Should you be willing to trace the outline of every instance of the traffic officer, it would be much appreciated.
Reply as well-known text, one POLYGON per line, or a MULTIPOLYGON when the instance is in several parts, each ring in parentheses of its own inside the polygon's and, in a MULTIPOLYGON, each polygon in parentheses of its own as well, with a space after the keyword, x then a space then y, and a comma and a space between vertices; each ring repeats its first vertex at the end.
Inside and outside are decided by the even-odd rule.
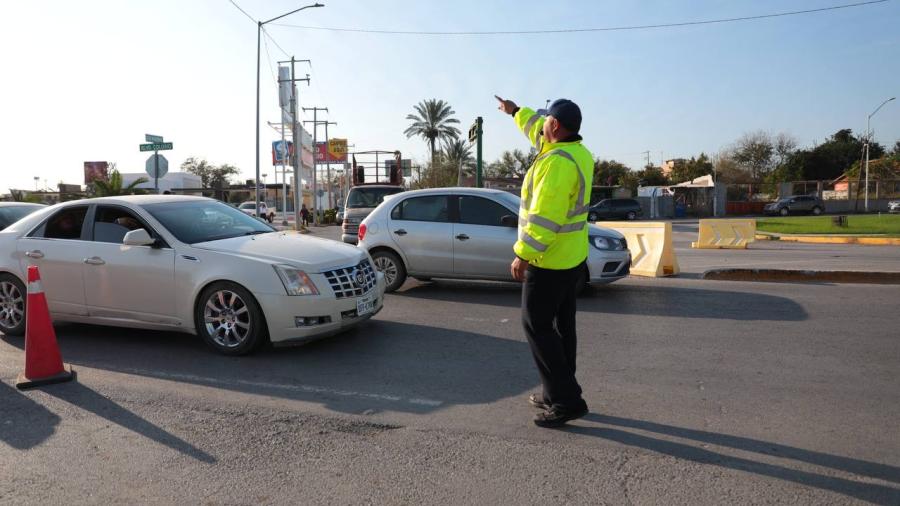
POLYGON ((582 144, 582 138, 579 134, 582 118, 580 109, 574 102, 564 99, 555 100, 547 111, 518 107, 514 102, 495 96, 499 102, 499 109, 513 116, 516 124, 537 150, 537 157, 523 180, 519 217, 518 240, 514 246, 515 258, 510 266, 513 278, 523 283, 522 306, 524 327, 543 386, 543 392, 529 396, 529 403, 542 410, 533 420, 536 425, 542 427, 557 427, 587 414, 588 409, 575 376, 576 362, 576 295, 578 284, 584 280, 588 250, 587 216, 593 172, 593 155, 582 144))

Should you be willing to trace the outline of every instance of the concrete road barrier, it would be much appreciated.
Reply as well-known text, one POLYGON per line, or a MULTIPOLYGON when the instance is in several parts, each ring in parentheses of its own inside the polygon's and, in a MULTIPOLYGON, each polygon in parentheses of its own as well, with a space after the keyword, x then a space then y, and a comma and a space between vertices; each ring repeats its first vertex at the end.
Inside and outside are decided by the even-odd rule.
POLYGON ((635 275, 653 277, 671 276, 679 274, 680 270, 674 251, 672 239, 672 225, 668 222, 632 222, 603 222, 601 226, 615 230, 623 234, 626 238, 632 257, 631 269, 630 274, 635 275))
POLYGON ((692 247, 698 249, 746 249, 748 244, 755 241, 756 231, 756 220, 752 219, 700 219, 699 224, 699 234, 698 241, 692 243, 692 247))

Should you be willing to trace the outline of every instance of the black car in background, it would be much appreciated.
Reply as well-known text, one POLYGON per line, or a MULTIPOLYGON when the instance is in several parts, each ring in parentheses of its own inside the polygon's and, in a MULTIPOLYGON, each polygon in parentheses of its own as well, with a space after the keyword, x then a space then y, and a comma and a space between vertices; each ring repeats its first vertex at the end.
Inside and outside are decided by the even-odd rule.
POLYGON ((615 199, 604 199, 590 207, 588 213, 588 221, 594 221, 606 219, 622 219, 633 220, 642 215, 642 210, 640 204, 634 199, 613 198, 615 199))
POLYGON ((4 229, 8 226, 22 218, 46 206, 42 204, 19 202, 0 202, 0 230, 4 229))

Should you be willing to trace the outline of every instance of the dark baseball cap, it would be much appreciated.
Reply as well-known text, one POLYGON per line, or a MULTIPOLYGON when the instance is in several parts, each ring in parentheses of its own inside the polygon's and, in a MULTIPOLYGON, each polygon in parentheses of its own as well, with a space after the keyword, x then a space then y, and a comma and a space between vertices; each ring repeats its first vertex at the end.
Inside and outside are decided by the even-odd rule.
POLYGON ((551 104, 548 110, 548 116, 552 116, 558 120, 563 127, 573 133, 578 133, 580 129, 582 118, 581 112, 579 106, 573 102, 567 99, 558 99, 551 104))

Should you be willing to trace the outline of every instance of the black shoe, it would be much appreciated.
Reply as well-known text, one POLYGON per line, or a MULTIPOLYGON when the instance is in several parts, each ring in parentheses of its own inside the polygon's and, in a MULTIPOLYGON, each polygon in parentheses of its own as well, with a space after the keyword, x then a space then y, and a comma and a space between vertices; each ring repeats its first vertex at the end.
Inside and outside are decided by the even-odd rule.
POLYGON ((543 412, 536 415, 533 421, 536 426, 546 428, 554 428, 563 426, 569 421, 580 418, 589 413, 588 409, 585 405, 583 408, 573 410, 554 408, 543 412))
POLYGON ((546 402, 541 394, 534 393, 528 397, 528 401, 532 406, 541 410, 547 411, 551 408, 550 404, 546 402))

